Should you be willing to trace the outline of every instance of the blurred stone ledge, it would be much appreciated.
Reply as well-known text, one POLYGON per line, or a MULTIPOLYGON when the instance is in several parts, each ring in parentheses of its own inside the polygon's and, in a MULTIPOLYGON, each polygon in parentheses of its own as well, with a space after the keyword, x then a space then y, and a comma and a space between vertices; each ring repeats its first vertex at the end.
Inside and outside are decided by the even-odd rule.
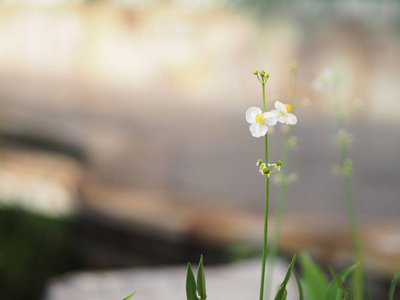
MULTIPOLYGON (((203 204, 203 196, 172 191, 168 192, 111 185, 104 182, 96 183, 84 179, 86 170, 80 161, 65 155, 35 150, 1 148, 0 153, 0 207, 17 205, 29 211, 55 217, 67 216, 75 218, 77 246, 76 250, 90 267, 102 267, 106 268, 128 266, 177 264, 189 261, 196 261, 200 253, 206 254, 210 263, 228 262, 234 257, 259 255, 262 241, 263 219, 262 211, 257 212, 237 209, 231 207, 223 201, 217 201, 218 205, 203 204)), ((289 212, 284 215, 279 247, 280 253, 290 256, 295 252, 308 251, 321 263, 342 267, 352 263, 352 247, 350 234, 347 223, 315 215, 296 214, 289 212)), ((372 274, 390 279, 400 264, 400 223, 387 223, 383 220, 378 222, 360 223, 367 269, 372 274)), ((270 217, 269 238, 273 229, 273 217, 270 217)))
MULTIPOLYGON (((244 211, 230 207, 208 205, 201 203, 201 197, 196 201, 184 201, 185 197, 192 197, 196 196, 160 191, 137 190, 112 186, 98 185, 93 185, 83 188, 83 196, 87 210, 92 214, 101 216, 118 227, 138 233, 159 242, 150 243, 148 247, 155 247, 159 245, 170 246, 169 250, 177 263, 185 259, 192 260, 200 253, 209 252, 211 261, 218 262, 229 261, 229 255, 248 253, 259 254, 261 250, 263 231, 263 212, 244 211)), ((341 268, 352 264, 352 241, 347 222, 341 222, 320 216, 290 213, 286 213, 283 219, 279 247, 280 253, 289 256, 302 251, 306 251, 312 254, 315 259, 325 265, 332 265, 341 268)), ((360 223, 362 239, 367 270, 374 275, 391 278, 396 270, 400 265, 400 224, 380 222, 360 223)), ((272 235, 274 220, 272 215, 269 224, 269 239, 272 235)))

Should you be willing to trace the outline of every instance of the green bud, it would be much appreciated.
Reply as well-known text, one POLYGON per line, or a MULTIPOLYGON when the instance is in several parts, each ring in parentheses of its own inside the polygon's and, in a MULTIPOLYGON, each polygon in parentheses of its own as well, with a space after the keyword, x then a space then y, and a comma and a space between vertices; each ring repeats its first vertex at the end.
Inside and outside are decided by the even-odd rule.
POLYGON ((256 69, 255 69, 252 71, 253 75, 257 75, 259 71, 256 69))
POLYGON ((266 73, 264 70, 263 70, 262 71, 261 69, 260 74, 263 78, 266 73))
POLYGON ((265 73, 265 78, 269 79, 269 73, 265 73))
POLYGON ((269 175, 270 171, 268 168, 264 168, 263 170, 263 174, 267 175, 268 173, 269 175))
POLYGON ((279 159, 276 163, 276 164, 278 167, 282 166, 282 163, 279 159))
POLYGON ((260 158, 258 161, 257 159, 256 165, 259 167, 263 162, 260 158))

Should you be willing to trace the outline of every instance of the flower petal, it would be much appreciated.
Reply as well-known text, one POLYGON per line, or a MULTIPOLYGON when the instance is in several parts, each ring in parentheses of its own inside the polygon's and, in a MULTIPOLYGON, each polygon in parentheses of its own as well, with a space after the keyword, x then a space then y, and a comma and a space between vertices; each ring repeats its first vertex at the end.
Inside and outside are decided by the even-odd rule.
POLYGON ((275 108, 279 111, 284 114, 287 114, 287 109, 285 105, 281 102, 280 101, 276 101, 275 104, 275 108))
POLYGON ((276 113, 275 113, 271 111, 269 112, 267 112, 263 113, 264 118, 265 116, 265 121, 266 125, 270 126, 274 126, 277 123, 278 119, 276 113))
POLYGON ((251 124, 254 123, 255 123, 255 118, 257 114, 262 114, 262 110, 260 108, 256 107, 250 107, 246 112, 246 121, 251 124))
POLYGON ((286 116, 286 124, 291 125, 295 125, 297 122, 297 118, 294 114, 288 113, 286 116))
POLYGON ((250 126, 250 131, 254 137, 258 137, 265 136, 268 131, 268 126, 264 124, 254 123, 250 126))

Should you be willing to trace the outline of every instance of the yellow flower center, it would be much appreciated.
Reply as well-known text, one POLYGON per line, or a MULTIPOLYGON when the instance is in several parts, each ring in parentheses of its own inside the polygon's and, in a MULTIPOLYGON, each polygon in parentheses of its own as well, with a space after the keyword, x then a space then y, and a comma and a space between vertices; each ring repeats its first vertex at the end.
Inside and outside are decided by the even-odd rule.
POLYGON ((257 114, 255 120, 257 123, 261 124, 265 124, 265 117, 261 114, 257 114))
POLYGON ((292 111, 292 106, 289 104, 283 104, 286 106, 288 114, 289 113, 292 111))

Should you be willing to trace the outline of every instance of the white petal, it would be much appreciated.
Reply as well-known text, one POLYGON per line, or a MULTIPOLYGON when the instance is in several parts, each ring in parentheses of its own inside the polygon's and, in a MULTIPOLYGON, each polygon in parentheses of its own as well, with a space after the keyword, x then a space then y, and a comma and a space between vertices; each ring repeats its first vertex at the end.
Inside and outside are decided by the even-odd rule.
POLYGON ((267 125, 264 124, 254 123, 250 126, 250 131, 254 137, 258 137, 265 136, 265 135, 268 131, 268 129, 267 125))
POLYGON ((290 125, 295 125, 297 123, 297 119, 296 116, 290 113, 287 114, 279 118, 279 122, 284 123, 290 125))
POLYGON ((267 112, 263 113, 264 118, 265 116, 265 121, 266 125, 270 126, 274 126, 277 122, 278 121, 276 113, 272 112, 267 112))
POLYGON ((246 112, 246 121, 251 124, 254 123, 255 123, 255 118, 257 114, 262 114, 262 110, 260 108, 256 107, 250 107, 246 112))
POLYGON ((281 115, 278 117, 278 121, 283 124, 286 124, 286 115, 281 115))
POLYGON ((284 114, 288 113, 287 112, 287 109, 285 105, 281 102, 280 101, 276 101, 275 103, 275 107, 276 109, 284 114))
POLYGON ((291 125, 295 125, 297 122, 297 118, 294 114, 288 113, 286 116, 286 124, 291 125))

